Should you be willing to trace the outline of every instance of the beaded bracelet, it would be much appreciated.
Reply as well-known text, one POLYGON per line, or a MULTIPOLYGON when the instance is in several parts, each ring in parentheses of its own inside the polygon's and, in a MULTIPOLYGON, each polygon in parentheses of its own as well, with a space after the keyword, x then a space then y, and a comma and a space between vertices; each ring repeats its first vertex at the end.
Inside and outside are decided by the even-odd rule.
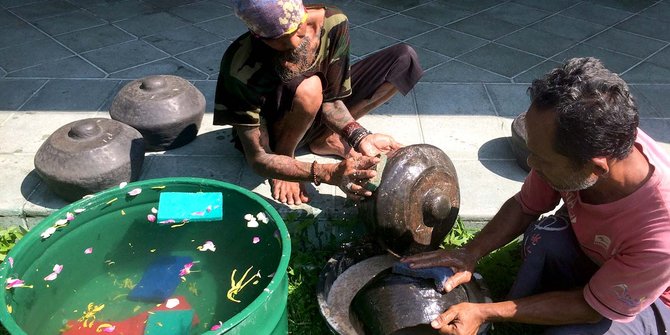
POLYGON ((316 168, 317 162, 318 161, 314 160, 311 165, 310 172, 313 182, 315 186, 319 186, 321 183, 316 173, 316 168))

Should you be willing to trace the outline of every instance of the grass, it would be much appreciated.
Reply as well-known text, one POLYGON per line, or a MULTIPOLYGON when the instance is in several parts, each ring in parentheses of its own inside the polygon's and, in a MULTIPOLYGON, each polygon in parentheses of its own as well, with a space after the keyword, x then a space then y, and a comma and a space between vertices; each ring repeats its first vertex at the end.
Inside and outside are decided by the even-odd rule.
MULTIPOLYGON (((335 254, 342 243, 351 241, 361 236, 362 226, 355 218, 343 219, 329 219, 324 222, 318 222, 314 216, 299 215, 293 212, 286 215, 285 221, 291 235, 292 253, 288 271, 289 285, 288 302, 289 334, 302 335, 312 335, 331 334, 320 313, 316 299, 316 289, 319 273, 330 257, 335 254)), ((482 259, 478 264, 477 271, 482 274, 490 290, 494 301, 503 299, 513 282, 520 262, 519 242, 513 242, 482 259)), ((442 245, 447 248, 460 247, 474 236, 477 230, 466 228, 459 219, 442 245)), ((0 260, 4 260, 7 253, 26 231, 18 228, 11 228, 0 231, 0 260)), ((507 323, 494 324, 494 326, 489 335, 506 335, 533 334, 538 331, 530 326, 507 323)), ((0 326, 0 335, 9 335, 7 331, 0 326)))

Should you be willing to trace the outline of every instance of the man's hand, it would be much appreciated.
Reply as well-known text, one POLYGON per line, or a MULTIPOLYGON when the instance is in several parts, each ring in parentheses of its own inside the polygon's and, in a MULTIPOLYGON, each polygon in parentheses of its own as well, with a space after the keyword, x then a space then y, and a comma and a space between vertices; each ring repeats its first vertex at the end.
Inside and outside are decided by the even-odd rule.
POLYGON ((405 263, 409 263, 410 268, 424 268, 440 266, 443 267, 449 267, 454 271, 454 275, 448 278, 443 285, 447 293, 459 285, 470 281, 477 261, 475 257, 469 253, 464 249, 457 249, 447 250, 441 249, 402 258, 401 261, 405 263))
POLYGON ((402 145, 396 142, 391 136, 383 134, 375 133, 367 135, 363 138, 358 146, 358 151, 364 155, 370 157, 379 155, 381 153, 386 153, 393 150, 399 149, 402 145))
POLYGON ((476 335, 481 324, 486 321, 477 304, 471 303, 461 303, 452 306, 446 311, 438 316, 436 319, 431 322, 431 326, 435 329, 439 330, 439 334, 460 335, 476 335))
POLYGON ((334 185, 338 185, 343 192, 350 198, 356 201, 360 200, 367 196, 371 196, 372 192, 363 188, 364 183, 369 179, 376 176, 376 171, 372 167, 380 161, 378 157, 355 156, 351 156, 339 163, 331 173, 331 177, 329 183, 334 185))

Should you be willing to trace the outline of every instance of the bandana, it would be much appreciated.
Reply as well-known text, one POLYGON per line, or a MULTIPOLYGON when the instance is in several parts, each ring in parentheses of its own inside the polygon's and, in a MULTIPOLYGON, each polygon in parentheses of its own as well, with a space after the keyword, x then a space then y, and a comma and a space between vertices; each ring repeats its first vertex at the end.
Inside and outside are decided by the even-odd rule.
POLYGON ((295 32, 301 23, 305 22, 307 15, 301 0, 234 0, 234 9, 236 16, 242 20, 253 34, 262 38, 273 39, 295 32))

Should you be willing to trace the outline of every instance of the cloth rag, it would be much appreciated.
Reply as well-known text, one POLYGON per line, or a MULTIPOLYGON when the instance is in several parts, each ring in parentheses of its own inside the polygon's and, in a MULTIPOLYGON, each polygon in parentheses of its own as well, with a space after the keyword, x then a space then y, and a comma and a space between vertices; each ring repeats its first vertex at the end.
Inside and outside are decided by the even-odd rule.
POLYGON ((396 262, 392 268, 392 273, 403 275, 411 277, 429 279, 434 279, 435 289, 440 292, 444 292, 445 290, 444 285, 449 277, 451 277, 454 273, 452 269, 448 267, 431 267, 427 268, 415 269, 410 268, 408 263, 396 262))

